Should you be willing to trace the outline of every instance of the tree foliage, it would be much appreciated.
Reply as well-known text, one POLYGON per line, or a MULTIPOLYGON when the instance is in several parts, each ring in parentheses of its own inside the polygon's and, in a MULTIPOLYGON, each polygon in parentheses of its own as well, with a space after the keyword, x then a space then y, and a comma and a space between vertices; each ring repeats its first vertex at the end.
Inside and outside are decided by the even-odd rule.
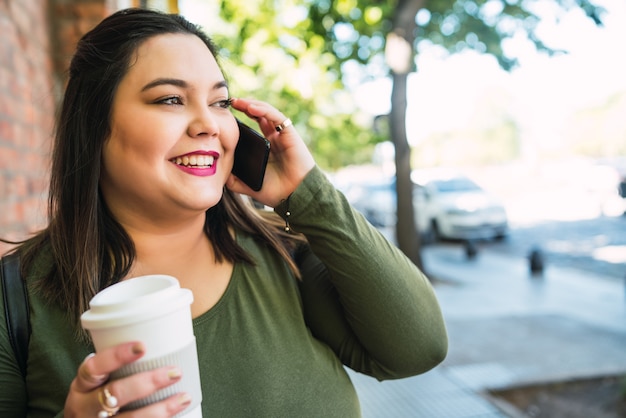
POLYGON ((373 130, 371 118, 361 113, 345 89, 369 79, 389 75, 385 54, 388 34, 399 30, 394 24, 403 10, 417 10, 416 15, 404 20, 414 23, 411 33, 414 55, 429 45, 439 45, 452 53, 468 49, 493 55, 505 70, 516 66, 516 59, 503 54, 502 41, 522 31, 543 51, 555 53, 542 43, 535 32, 539 21, 537 5, 548 2, 558 4, 565 10, 580 6, 594 21, 599 22, 603 10, 587 0, 289 0, 222 0, 218 2, 223 25, 214 33, 230 66, 228 70, 236 94, 255 96, 272 102, 297 122, 321 164, 329 169, 369 160, 375 142, 389 139, 389 133, 373 130))
MULTIPOLYGON (((377 62, 383 61, 388 64, 393 83, 390 119, 390 135, 395 147, 397 210, 396 238, 399 246, 418 266, 422 267, 419 239, 414 221, 414 211, 412 195, 410 152, 406 135, 407 83, 407 74, 415 69, 415 57, 422 46, 437 44, 452 53, 468 49, 494 55, 503 69, 509 70, 517 64, 515 58, 504 55, 503 42, 521 33, 525 34, 535 45, 538 50, 551 54, 556 52, 543 43, 536 33, 539 21, 540 6, 548 4, 547 0, 383 0, 376 1, 355 0, 309 0, 311 15, 316 16, 321 23, 313 26, 316 35, 325 36, 327 50, 338 53, 339 69, 348 61, 358 62, 366 68, 377 62), (351 37, 337 36, 346 32, 346 27, 351 27, 357 34, 351 37), (376 38, 384 42, 370 42, 376 38)), ((601 24, 600 16, 604 10, 588 0, 552 0, 549 4, 557 6, 564 11, 577 7, 582 9, 596 24, 601 24)))
MULTIPOLYGON (((396 149, 396 167, 398 203, 398 225, 396 235, 399 247, 420 266, 419 244, 413 219, 412 188, 410 181, 411 160, 406 131, 406 86, 408 72, 416 71, 415 57, 421 49, 435 44, 452 53, 469 49, 493 55, 503 69, 509 70, 517 65, 515 58, 504 54, 503 42, 523 33, 533 42, 538 50, 551 54, 556 52, 543 43, 537 34, 541 7, 554 6, 563 12, 578 7, 597 24, 601 24, 602 9, 589 0, 230 0, 221 0, 220 7, 221 15, 235 30, 219 41, 227 55, 241 59, 233 74, 233 83, 244 93, 269 100, 294 119, 319 161, 328 168, 335 168, 348 162, 356 162, 367 155, 376 141, 391 137, 396 149), (377 133, 362 117, 343 89, 368 79, 388 75, 393 81, 388 133, 377 133)), ((509 146, 515 146, 516 138, 510 132, 510 126, 495 127, 484 141, 495 141, 500 134, 508 135, 509 146)), ((501 153, 508 152, 505 146, 500 148, 501 153)))
POLYGON ((276 7, 276 1, 220 1, 220 13, 223 25, 214 35, 217 44, 221 46, 222 63, 225 67, 233 93, 240 96, 251 96, 270 102, 293 120, 322 167, 329 170, 336 170, 348 163, 362 163, 370 161, 374 145, 382 139, 381 135, 373 131, 368 116, 358 109, 351 95, 344 87, 338 67, 339 60, 333 53, 327 50, 325 38, 311 31, 312 20, 302 2, 282 1, 283 7, 276 7))

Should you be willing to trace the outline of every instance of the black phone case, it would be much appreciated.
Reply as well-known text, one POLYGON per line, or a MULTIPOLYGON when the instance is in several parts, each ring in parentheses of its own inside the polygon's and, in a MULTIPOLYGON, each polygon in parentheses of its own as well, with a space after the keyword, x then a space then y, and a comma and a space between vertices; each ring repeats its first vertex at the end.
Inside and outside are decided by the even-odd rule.
POLYGON ((270 150, 270 142, 256 131, 237 119, 240 132, 239 140, 235 150, 234 163, 232 172, 254 191, 259 191, 262 186, 270 150))

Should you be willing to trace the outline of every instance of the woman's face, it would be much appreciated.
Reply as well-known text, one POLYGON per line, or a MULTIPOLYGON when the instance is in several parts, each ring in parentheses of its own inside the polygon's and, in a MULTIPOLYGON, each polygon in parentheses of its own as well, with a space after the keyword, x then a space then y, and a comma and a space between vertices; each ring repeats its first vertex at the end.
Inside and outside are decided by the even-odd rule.
POLYGON ((108 206, 118 220, 123 223, 144 219, 150 222, 176 219, 180 216, 198 215, 218 203, 222 196, 223 187, 230 173, 239 132, 234 118, 229 109, 229 94, 224 78, 212 53, 198 37, 186 34, 166 34, 153 37, 141 44, 114 96, 112 112, 111 133, 103 148, 103 167, 100 186, 108 206))

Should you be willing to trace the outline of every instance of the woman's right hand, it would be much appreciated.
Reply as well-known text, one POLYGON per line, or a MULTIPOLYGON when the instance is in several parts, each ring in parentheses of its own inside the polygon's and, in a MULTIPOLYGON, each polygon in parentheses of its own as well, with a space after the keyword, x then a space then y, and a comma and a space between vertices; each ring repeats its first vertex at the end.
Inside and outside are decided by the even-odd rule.
MULTIPOLYGON (((107 415, 101 402, 106 399, 105 391, 108 391, 109 398, 120 407, 148 396, 161 389, 177 382, 181 379, 181 370, 176 367, 165 367, 139 373, 110 382, 109 376, 114 371, 141 358, 145 351, 144 345, 136 341, 119 345, 90 355, 82 362, 72 383, 65 403, 64 414, 65 418, 84 417, 92 418, 107 415)), ((191 402, 190 396, 184 393, 180 393, 160 401, 133 411, 118 414, 112 413, 108 416, 128 417, 132 416, 153 417, 171 417, 183 411, 191 402)))

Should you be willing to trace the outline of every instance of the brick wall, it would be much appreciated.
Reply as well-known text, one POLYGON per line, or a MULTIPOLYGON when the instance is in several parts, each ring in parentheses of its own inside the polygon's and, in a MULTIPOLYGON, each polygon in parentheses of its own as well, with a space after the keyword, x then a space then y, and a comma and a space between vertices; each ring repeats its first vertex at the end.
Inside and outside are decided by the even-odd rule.
MULTIPOLYGON (((47 189, 50 165, 49 161, 56 109, 64 83, 65 72, 77 41, 81 36, 107 14, 107 0, 0 0, 0 31, 2 38, 0 45, 0 237, 7 239, 23 239, 46 225, 47 189)), ((10 247, 0 242, 0 255, 10 247)))
MULTIPOLYGON (((50 156, 55 116, 66 80, 66 72, 77 42, 80 37, 113 11, 125 7, 147 7, 176 12, 178 8, 176 0, 0 0, 0 232, 0 238, 18 240, 26 238, 32 233, 45 227, 47 220, 47 191, 49 176, 50 156)), ((11 247, 0 242, 0 256, 11 247)))
POLYGON ((29 232, 42 227, 45 222, 46 190, 48 158, 55 106, 52 65, 49 53, 50 46, 47 13, 47 0, 9 0, 0 2, 0 31, 4 40, 0 44, 0 236, 11 239, 23 238, 29 232))

